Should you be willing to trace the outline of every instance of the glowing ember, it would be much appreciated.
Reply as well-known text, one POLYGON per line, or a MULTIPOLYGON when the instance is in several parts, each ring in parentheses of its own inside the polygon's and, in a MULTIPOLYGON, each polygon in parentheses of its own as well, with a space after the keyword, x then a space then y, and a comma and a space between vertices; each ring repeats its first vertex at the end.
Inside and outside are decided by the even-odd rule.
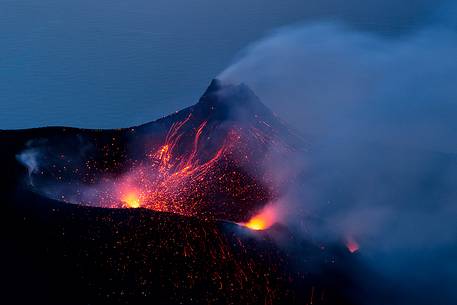
POLYGON ((277 222, 277 211, 271 206, 267 206, 258 214, 253 217, 246 223, 241 224, 252 230, 264 230, 269 228, 274 224, 277 222))

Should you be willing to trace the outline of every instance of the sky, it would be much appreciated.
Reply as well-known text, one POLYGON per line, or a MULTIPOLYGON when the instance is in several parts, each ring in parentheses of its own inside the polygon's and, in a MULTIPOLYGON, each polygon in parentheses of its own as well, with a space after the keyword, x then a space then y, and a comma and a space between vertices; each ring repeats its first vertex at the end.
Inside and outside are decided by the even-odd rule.
POLYGON ((136 125, 156 119, 195 103, 210 81, 234 61, 247 45, 267 35, 276 28, 292 24, 325 20, 341 22, 355 29, 389 37, 397 37, 421 28, 435 17, 443 1, 419 0, 410 1, 314 0, 250 0, 222 1, 196 0, 191 2, 182 0, 132 1, 43 0, 38 2, 30 0, 3 0, 0 4, 0 129, 11 129, 58 125, 92 128, 115 128, 136 125))

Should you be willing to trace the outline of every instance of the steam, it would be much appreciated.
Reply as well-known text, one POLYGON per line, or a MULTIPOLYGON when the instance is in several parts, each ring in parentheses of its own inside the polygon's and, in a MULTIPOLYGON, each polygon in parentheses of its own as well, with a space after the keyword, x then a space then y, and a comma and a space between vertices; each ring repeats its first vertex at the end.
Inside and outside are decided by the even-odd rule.
MULTIPOLYGON (((370 300, 371 303, 408 304, 456 304, 457 294, 452 287, 457 281, 457 267, 455 261, 457 250, 457 141, 455 134, 457 127, 457 33, 452 24, 438 19, 431 24, 407 36, 392 39, 350 29, 341 24, 329 23, 307 24, 284 28, 247 48, 237 61, 218 76, 225 82, 246 82, 269 107, 295 127, 311 142, 310 151, 302 155, 301 178, 286 186, 275 209, 290 211, 280 221, 308 237, 335 239, 344 238, 350 243, 360 243, 360 253, 371 268, 379 272, 385 280, 386 287, 393 287, 394 300, 370 300)), ((280 167, 273 165, 272 171, 285 170, 283 161, 280 167)))
POLYGON ((18 160, 27 168, 28 172, 28 176, 31 177, 32 174, 38 171, 38 163, 37 158, 39 154, 39 152, 33 149, 29 149, 24 151, 17 156, 18 160))
POLYGON ((17 160, 26 167, 28 175, 28 181, 29 185, 34 186, 33 178, 33 174, 37 173, 39 169, 39 163, 40 163, 39 159, 42 153, 40 147, 40 143, 34 143, 37 141, 30 141, 25 145, 28 147, 16 156, 17 160))

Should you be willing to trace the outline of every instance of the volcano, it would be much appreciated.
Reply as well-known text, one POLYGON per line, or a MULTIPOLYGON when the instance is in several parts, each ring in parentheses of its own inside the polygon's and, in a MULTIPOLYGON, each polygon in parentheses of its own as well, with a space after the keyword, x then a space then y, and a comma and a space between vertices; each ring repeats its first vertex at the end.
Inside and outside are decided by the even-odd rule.
POLYGON ((245 221, 255 211, 274 198, 285 181, 275 181, 273 173, 264 166, 271 162, 271 156, 284 155, 300 148, 301 142, 272 112, 263 105, 255 94, 245 85, 223 85, 219 80, 214 80, 196 105, 156 121, 137 127, 115 131, 103 132, 62 129, 54 131, 52 137, 42 136, 30 141, 27 148, 19 155, 19 160, 28 167, 30 184, 34 190, 53 199, 73 203, 104 207, 138 207, 190 216, 238 221, 245 221), (65 141, 60 137, 58 133, 65 135, 65 141))
POLYGON ((259 230, 261 221, 254 217, 255 228, 251 230, 237 224, 247 222, 268 203, 278 197, 283 186, 292 177, 278 178, 271 164, 298 152, 303 153, 305 143, 273 114, 246 85, 232 85, 213 80, 197 104, 156 121, 131 128, 112 130, 90 130, 62 127, 51 127, 13 131, 1 131, 2 189, 2 271, 2 295, 18 304, 34 302, 49 304, 233 304, 351 304, 346 295, 353 285, 345 270, 358 268, 356 258, 340 243, 330 245, 295 237, 284 227, 274 224, 267 230, 259 230), (290 242, 294 247, 278 247, 278 240, 290 242))

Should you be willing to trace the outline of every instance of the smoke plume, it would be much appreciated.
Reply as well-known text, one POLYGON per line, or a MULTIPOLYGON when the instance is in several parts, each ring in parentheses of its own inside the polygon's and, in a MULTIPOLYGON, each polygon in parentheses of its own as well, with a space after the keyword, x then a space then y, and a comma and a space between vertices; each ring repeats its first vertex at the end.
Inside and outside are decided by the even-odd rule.
MULTIPOLYGON (((273 110, 301 132, 310 144, 309 151, 303 153, 301 165, 302 175, 283 190, 283 197, 275 207, 279 210, 289 210, 282 222, 307 236, 334 239, 343 236, 349 244, 356 242, 360 245, 360 255, 385 281, 377 284, 379 290, 388 289, 398 304, 456 304, 457 295, 453 286, 457 281, 457 266, 455 262, 457 251, 457 141, 455 134, 457 127, 457 31, 447 12, 433 17, 429 24, 406 36, 391 38, 356 31, 338 23, 324 23, 296 25, 278 30, 271 35, 247 48, 234 63, 219 75, 223 81, 233 83, 245 82, 273 110), (312 218, 320 221, 307 221, 312 218)), ((382 305, 386 300, 378 298, 369 302, 382 305)), ((271 169, 284 171, 284 161, 281 166, 271 169)))

